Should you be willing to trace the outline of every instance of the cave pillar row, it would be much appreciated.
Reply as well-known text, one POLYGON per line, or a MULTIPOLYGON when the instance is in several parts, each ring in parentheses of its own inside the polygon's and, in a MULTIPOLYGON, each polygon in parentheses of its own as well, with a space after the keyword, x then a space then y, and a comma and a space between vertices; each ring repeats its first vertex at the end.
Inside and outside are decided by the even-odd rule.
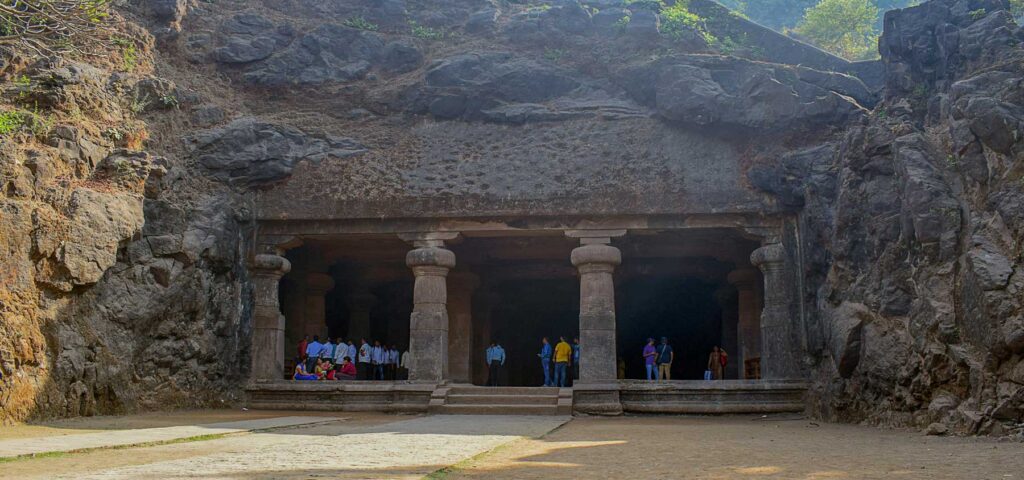
POLYGON ((761 328, 759 304, 756 291, 756 283, 759 279, 758 272, 752 268, 734 270, 728 274, 727 281, 736 288, 736 306, 738 310, 737 341, 737 350, 734 354, 739 371, 739 378, 747 378, 744 366, 747 361, 761 358, 761 328))
POLYGON ((616 267, 621 264, 621 251, 610 244, 611 238, 625 235, 625 230, 613 231, 569 231, 567 235, 580 240, 580 246, 571 251, 571 262, 577 269, 580 280, 580 310, 579 325, 580 351, 579 380, 574 385, 574 407, 577 411, 594 414, 622 414, 617 378, 615 289, 613 274, 616 267))
POLYGON ((449 341, 448 345, 449 365, 449 379, 456 383, 469 383, 473 381, 471 377, 473 353, 473 328, 472 307, 473 293, 480 283, 478 276, 470 272, 462 271, 451 272, 448 278, 448 283, 449 341))
POLYGON ((799 315, 799 303, 796 263, 782 243, 768 243, 751 253, 751 262, 762 271, 764 283, 764 304, 761 314, 761 367, 762 377, 766 379, 782 379, 803 378, 804 374, 802 366, 803 348, 799 315))
POLYGON ((360 345, 360 340, 364 339, 372 343, 371 334, 371 312, 374 306, 377 302, 377 297, 370 293, 369 289, 359 289, 349 294, 345 299, 349 314, 349 324, 347 335, 356 345, 360 345))
POLYGON ((449 321, 447 276, 456 263, 455 253, 444 247, 446 240, 452 240, 458 237, 458 233, 453 232, 404 235, 400 238, 413 244, 414 248, 406 255, 406 263, 415 276, 413 295, 413 310, 410 317, 410 346, 411 364, 409 370, 409 380, 414 382, 441 383, 449 379, 448 364, 449 321))
POLYGON ((735 288, 724 286, 715 292, 715 298, 721 309, 721 334, 720 347, 726 351, 729 357, 726 369, 723 378, 730 379, 740 378, 742 359, 739 349, 738 334, 739 325, 738 308, 738 296, 735 288))
POLYGON ((305 285, 304 312, 303 318, 304 322, 304 330, 309 335, 318 335, 321 342, 325 342, 328 332, 326 318, 326 294, 334 288, 335 283, 332 277, 324 273, 314 273, 306 274, 305 285))
POLYGON ((280 279, 292 268, 289 261, 282 256, 267 254, 255 255, 250 267, 254 289, 254 304, 253 321, 254 325, 251 342, 251 379, 256 380, 275 380, 283 378, 284 372, 285 338, 285 318, 280 309, 278 292, 280 279))

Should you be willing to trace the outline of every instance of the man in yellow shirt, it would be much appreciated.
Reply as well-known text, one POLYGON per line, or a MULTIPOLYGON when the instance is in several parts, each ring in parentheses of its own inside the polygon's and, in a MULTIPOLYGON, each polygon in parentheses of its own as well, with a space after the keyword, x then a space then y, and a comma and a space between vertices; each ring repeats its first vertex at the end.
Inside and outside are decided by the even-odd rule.
POLYGON ((555 348, 555 384, 559 387, 566 387, 567 375, 567 369, 572 350, 571 346, 566 342, 565 337, 559 336, 559 342, 555 348))

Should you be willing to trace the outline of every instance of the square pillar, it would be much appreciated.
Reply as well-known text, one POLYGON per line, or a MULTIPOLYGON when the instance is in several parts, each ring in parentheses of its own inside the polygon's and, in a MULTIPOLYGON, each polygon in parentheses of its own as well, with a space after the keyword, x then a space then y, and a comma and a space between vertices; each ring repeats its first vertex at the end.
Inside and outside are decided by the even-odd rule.
POLYGON ((305 285, 304 320, 306 335, 318 335, 322 343, 326 340, 328 331, 326 321, 326 294, 334 288, 335 283, 332 277, 324 273, 309 273, 306 277, 305 285))
POLYGON ((254 325, 251 342, 251 380, 278 380, 284 378, 285 337, 284 332, 285 318, 280 309, 278 294, 279 281, 291 268, 289 261, 283 257, 276 255, 263 254, 256 255, 250 266, 254 289, 254 304, 253 321, 254 325))
POLYGON ((473 332, 472 305, 473 292, 479 285, 479 279, 473 272, 451 272, 448 278, 449 341, 448 345, 449 363, 449 377, 452 382, 461 383, 471 383, 473 332))
POLYGON ((610 244, 611 237, 625 235, 625 230, 617 231, 590 232, 584 231, 566 232, 571 237, 580 238, 581 246, 571 251, 571 262, 577 269, 580 280, 580 348, 579 379, 574 385, 574 409, 583 413, 613 415, 622 413, 617 380, 615 291, 613 277, 614 270, 621 262, 621 252, 610 244))
POLYGON ((728 282, 735 287, 737 292, 736 303, 738 310, 738 323, 737 330, 738 350, 735 354, 740 371, 741 378, 747 378, 744 366, 748 360, 760 359, 761 355, 760 339, 761 339, 760 315, 756 289, 756 284, 760 279, 757 271, 752 268, 733 270, 727 277, 728 282))

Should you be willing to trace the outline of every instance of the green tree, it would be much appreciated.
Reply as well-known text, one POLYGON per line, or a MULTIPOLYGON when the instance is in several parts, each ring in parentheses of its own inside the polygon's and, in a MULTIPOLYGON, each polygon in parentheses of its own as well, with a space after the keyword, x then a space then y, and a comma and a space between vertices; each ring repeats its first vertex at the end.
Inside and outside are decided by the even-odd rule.
POLYGON ((800 36, 823 49, 850 60, 858 60, 872 58, 877 55, 877 42, 878 34, 875 25, 879 12, 877 7, 870 0, 822 0, 817 5, 808 9, 803 18, 794 30, 800 36))

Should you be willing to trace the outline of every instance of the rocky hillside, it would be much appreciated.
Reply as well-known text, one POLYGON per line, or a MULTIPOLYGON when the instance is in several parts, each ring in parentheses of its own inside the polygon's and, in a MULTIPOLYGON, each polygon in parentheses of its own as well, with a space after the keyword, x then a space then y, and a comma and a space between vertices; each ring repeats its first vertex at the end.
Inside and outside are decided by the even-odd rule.
MULTIPOLYGON (((25 120, 0 140, 0 243, 7 246, 0 293, 0 415, 4 421, 234 402, 247 372, 251 301, 245 263, 253 233, 251 204, 255 191, 287 192, 292 172, 322 164, 338 196, 374 197, 391 195, 345 168, 345 159, 358 156, 386 176, 401 176, 410 162, 430 166, 431 153, 473 156, 486 147, 516 165, 525 149, 540 148, 567 162, 612 162, 620 177, 645 178, 659 149, 691 144, 671 139, 700 137, 748 151, 747 184, 795 214, 803 229, 809 367, 814 371, 813 412, 826 419, 924 427, 935 422, 961 433, 1019 433, 1024 385, 1021 249, 1024 194, 1021 149, 1021 33, 998 0, 939 0, 886 14, 881 63, 851 64, 739 20, 705 0, 692 0, 695 21, 658 2, 603 0, 515 3, 480 0, 217 0, 138 0, 122 7, 123 32, 105 57, 41 57, 13 46, 4 50, 5 111, 19 111, 25 120)), ((570 178, 580 188, 602 188, 607 177, 570 178)))

